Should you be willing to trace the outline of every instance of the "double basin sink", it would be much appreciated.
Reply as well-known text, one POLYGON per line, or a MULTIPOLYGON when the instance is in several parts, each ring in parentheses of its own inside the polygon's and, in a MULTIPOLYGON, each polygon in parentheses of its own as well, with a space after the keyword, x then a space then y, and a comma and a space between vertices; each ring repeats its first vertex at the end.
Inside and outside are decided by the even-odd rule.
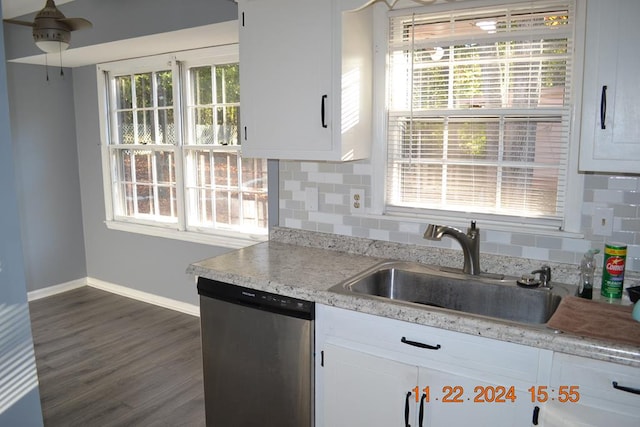
POLYGON ((486 274, 470 275, 410 262, 387 261, 379 264, 331 288, 329 291, 381 300, 396 304, 427 308, 435 310, 451 310, 524 324, 543 325, 548 321, 557 308, 563 296, 576 292, 573 286, 551 283, 551 287, 539 287, 521 286, 517 284, 517 279, 486 274))

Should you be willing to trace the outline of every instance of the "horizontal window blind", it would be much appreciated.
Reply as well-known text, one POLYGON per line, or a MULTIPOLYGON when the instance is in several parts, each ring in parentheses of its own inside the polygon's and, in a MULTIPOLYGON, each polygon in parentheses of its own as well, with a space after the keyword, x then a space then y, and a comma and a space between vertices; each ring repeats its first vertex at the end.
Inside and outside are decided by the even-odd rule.
POLYGON ((570 128, 571 75, 574 4, 566 2, 530 2, 525 4, 449 12, 440 14, 391 12, 389 29, 387 195, 387 209, 419 208, 537 218, 561 226, 563 217, 570 128))

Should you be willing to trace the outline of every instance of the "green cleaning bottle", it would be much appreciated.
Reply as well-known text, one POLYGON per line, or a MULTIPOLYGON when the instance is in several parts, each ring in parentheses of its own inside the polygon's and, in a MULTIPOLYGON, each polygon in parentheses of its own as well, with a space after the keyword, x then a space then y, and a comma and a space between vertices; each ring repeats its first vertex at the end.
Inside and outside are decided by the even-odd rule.
POLYGON ((595 267, 594 255, 600 252, 599 249, 591 249, 584 254, 584 255, 580 265, 580 281, 578 291, 578 296, 587 299, 592 299, 595 267))

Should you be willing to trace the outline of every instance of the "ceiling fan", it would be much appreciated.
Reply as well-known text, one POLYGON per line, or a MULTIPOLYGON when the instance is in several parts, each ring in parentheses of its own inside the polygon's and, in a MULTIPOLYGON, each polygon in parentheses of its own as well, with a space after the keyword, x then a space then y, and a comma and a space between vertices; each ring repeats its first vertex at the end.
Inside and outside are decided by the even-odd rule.
POLYGON ((66 18, 64 14, 57 8, 53 0, 47 0, 44 8, 39 11, 32 22, 10 19, 3 20, 8 23, 32 27, 33 38, 37 46, 46 53, 55 53, 60 52, 68 48, 71 37, 71 32, 74 31, 92 27, 92 23, 84 18, 66 18))

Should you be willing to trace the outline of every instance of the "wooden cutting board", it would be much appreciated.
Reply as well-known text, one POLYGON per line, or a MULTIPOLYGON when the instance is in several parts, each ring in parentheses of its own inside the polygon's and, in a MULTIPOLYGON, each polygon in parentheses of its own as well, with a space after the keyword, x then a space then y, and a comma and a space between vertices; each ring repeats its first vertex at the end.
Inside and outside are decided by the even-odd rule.
POLYGON ((617 305, 589 300, 572 296, 563 298, 558 308, 547 324, 551 328, 584 337, 594 338, 640 346, 640 322, 635 321, 631 315, 633 307, 617 305))

